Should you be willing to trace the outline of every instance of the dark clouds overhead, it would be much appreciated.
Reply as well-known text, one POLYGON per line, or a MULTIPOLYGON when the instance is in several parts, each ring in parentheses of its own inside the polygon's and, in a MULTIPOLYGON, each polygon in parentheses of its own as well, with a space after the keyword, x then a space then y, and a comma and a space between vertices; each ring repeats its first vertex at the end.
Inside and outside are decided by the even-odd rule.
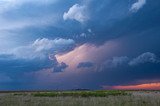
POLYGON ((0 89, 57 89, 70 89, 78 87, 83 88, 98 89, 103 86, 139 84, 141 83, 160 82, 160 69, 160 54, 160 25, 159 21, 160 17, 160 0, 99 0, 101 1, 93 0, 72 0, 68 1, 60 0, 33 0, 35 1, 29 0, 2 0, 0 3, 0 24, 1 22, 0 31, 0 83, 4 85, 0 89))

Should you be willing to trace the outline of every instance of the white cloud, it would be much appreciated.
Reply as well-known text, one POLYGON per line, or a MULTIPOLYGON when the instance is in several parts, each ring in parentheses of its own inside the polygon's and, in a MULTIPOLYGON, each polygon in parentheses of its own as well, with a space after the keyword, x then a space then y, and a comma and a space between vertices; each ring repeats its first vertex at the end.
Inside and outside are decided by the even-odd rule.
POLYGON ((71 39, 65 39, 59 38, 61 39, 50 40, 46 38, 42 38, 44 39, 37 39, 32 45, 32 47, 34 47, 36 51, 40 51, 49 50, 53 48, 55 50, 61 48, 59 47, 63 47, 67 45, 68 45, 76 43, 71 39))
POLYGON ((134 66, 140 64, 149 62, 152 63, 158 62, 156 55, 152 53, 148 52, 147 52, 145 53, 144 53, 130 61, 129 64, 130 66, 134 66))
POLYGON ((46 38, 42 38, 44 39, 38 39, 33 42, 33 43, 26 46, 24 46, 18 47, 10 51, 9 50, 9 54, 13 54, 16 58, 28 59, 32 59, 39 58, 39 59, 48 58, 49 54, 53 53, 53 54, 58 52, 62 52, 66 50, 70 47, 71 47, 76 43, 71 39, 61 39, 63 38, 58 39, 50 40, 46 38))
POLYGON ((130 9, 131 12, 136 12, 140 9, 146 4, 146 0, 139 0, 135 3, 134 3, 130 9))
POLYGON ((89 37, 93 36, 94 34, 91 29, 87 29, 87 32, 84 32, 77 36, 78 37, 86 38, 89 37))
POLYGON ((87 32, 92 33, 92 30, 90 29, 87 30, 89 31, 87 32))
POLYGON ((82 23, 88 20, 89 18, 87 12, 86 13, 87 9, 86 6, 82 5, 82 6, 78 4, 76 4, 72 6, 69 10, 69 11, 64 13, 63 18, 65 20, 69 19, 78 21, 78 22, 82 23))
POLYGON ((86 39, 87 35, 86 33, 82 33, 81 32, 80 37, 85 37, 86 39))

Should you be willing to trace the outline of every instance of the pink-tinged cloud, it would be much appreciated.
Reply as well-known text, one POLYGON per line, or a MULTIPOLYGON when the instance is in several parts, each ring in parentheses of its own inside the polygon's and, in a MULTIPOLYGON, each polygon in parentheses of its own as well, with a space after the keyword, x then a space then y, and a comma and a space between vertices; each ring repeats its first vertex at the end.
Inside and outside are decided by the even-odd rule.
POLYGON ((150 84, 145 84, 133 85, 119 86, 103 86, 104 89, 110 89, 123 90, 160 90, 160 83, 148 83, 150 84))
POLYGON ((98 46, 90 44, 84 44, 80 46, 79 46, 72 51, 68 53, 60 55, 56 55, 57 60, 60 62, 64 62, 69 65, 69 66, 68 70, 69 69, 71 70, 76 69, 76 68, 79 63, 89 61, 94 63, 98 65, 99 64, 100 64, 106 60, 106 58, 108 58, 112 57, 114 53, 119 50, 120 46, 120 44, 119 44, 115 41, 110 41, 108 42, 107 42, 100 46, 98 46))

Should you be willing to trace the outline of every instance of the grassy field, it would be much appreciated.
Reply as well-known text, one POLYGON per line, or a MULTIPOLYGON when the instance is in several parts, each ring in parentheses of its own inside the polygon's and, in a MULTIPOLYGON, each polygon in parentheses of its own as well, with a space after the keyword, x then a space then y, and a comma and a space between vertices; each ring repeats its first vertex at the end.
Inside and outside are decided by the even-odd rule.
POLYGON ((160 106, 160 91, 60 91, 55 91, 53 92, 1 92, 0 95, 0 106, 160 106))
POLYGON ((122 95, 126 95, 128 94, 124 92, 126 91, 63 91, 61 92, 41 92, 33 93, 32 92, 33 96, 38 97, 65 97, 69 96, 74 97, 106 97, 112 95, 113 96, 122 95))

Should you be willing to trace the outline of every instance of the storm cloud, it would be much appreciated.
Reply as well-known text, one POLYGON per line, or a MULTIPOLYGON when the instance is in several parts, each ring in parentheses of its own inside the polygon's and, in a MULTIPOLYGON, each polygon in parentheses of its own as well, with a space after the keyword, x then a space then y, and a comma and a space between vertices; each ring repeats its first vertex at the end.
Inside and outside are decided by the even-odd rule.
POLYGON ((88 68, 93 66, 94 64, 91 62, 82 62, 78 64, 77 67, 78 68, 88 68))
POLYGON ((93 0, 71 0, 66 2, 65 0, 46 0, 42 1, 34 0, 2 0, 0 3, 0 24, 1 22, 0 31, 0 89, 6 90, 27 89, 71 89, 78 88, 101 89, 105 86, 119 86, 140 85, 159 82, 160 80, 160 61, 159 56, 160 50, 160 25, 159 21, 160 17, 160 1, 158 0, 100 0, 101 1, 93 0))

